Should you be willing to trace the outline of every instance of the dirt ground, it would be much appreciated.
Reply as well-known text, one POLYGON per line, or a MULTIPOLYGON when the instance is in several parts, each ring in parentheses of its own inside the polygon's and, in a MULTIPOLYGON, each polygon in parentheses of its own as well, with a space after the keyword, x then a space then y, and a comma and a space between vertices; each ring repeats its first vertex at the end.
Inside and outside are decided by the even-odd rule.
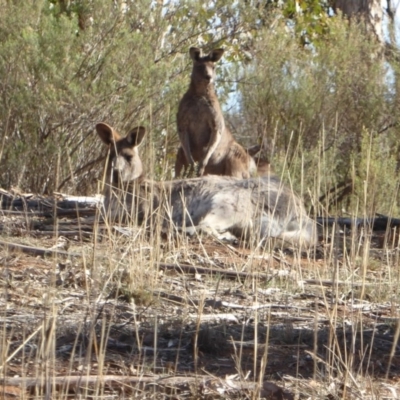
MULTIPOLYGON (((399 248, 394 239, 386 237, 384 232, 375 232, 369 237, 347 232, 322 235, 316 250, 300 253, 294 249, 250 249, 243 245, 221 243, 210 237, 182 239, 175 242, 165 239, 142 241, 116 231, 99 240, 87 228, 84 234, 67 235, 65 242, 55 230, 47 234, 43 229, 29 229, 21 216, 3 215, 0 254, 0 325, 2 398, 258 398, 284 399, 301 398, 332 399, 340 398, 387 399, 400 397, 399 297, 399 248), (4 242, 44 249, 55 247, 69 253, 43 255, 8 246, 4 242)), ((67 226, 91 225, 83 218, 58 220, 57 227, 64 232, 67 226)))

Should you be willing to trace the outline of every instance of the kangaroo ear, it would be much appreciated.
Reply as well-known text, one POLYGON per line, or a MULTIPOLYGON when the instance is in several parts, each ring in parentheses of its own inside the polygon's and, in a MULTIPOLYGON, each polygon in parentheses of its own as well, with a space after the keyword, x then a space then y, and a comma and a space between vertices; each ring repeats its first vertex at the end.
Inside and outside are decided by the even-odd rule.
POLYGON ((140 145, 146 133, 146 129, 141 126, 133 128, 126 137, 128 143, 132 146, 136 146, 140 145))
POLYGON ((120 139, 119 135, 112 127, 105 123, 98 123, 96 126, 96 130, 99 136, 104 143, 108 145, 120 139))
POLYGON ((259 145, 256 145, 252 146, 248 148, 247 147, 247 151, 250 156, 254 156, 261 150, 261 146, 259 145))
POLYGON ((195 47, 191 47, 189 50, 189 52, 190 56, 193 61, 198 61, 201 56, 201 49, 195 47))
POLYGON ((215 63, 216 62, 220 60, 224 53, 224 49, 220 48, 221 49, 215 49, 210 52, 209 57, 211 61, 215 63))

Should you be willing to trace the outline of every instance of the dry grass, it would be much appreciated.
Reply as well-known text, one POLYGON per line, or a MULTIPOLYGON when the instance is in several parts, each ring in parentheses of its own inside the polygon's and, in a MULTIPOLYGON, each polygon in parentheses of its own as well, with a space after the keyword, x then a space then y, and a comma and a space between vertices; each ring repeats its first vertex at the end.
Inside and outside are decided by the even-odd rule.
MULTIPOLYGON (((338 225, 321 227, 318 246, 307 251, 286 247, 272 240, 261 247, 249 247, 244 243, 228 244, 211 237, 161 233, 158 225, 147 231, 137 226, 99 225, 99 214, 86 209, 77 212, 47 211, 35 214, 27 202, 23 202, 25 213, 13 213, 3 209, 0 226, 2 233, 0 259, 0 378, 3 384, 1 398, 65 399, 74 398, 108 399, 121 398, 189 399, 193 398, 280 399, 387 399, 400 397, 399 297, 400 277, 398 270, 400 253, 399 236, 396 231, 376 232, 361 224, 359 229, 343 229, 338 225), (2 242, 12 242, 35 248, 51 248, 58 244, 70 254, 35 252, 25 248, 21 251, 2 242), (59 236, 68 236, 64 243, 59 236)), ((374 215, 368 207, 368 186, 364 200, 359 200, 362 215, 374 215)), ((318 201, 310 199, 316 209, 324 209, 318 201)), ((54 204, 52 199, 40 199, 48 205, 54 204)), ((319 193, 316 188, 301 193, 319 193)))
MULTIPOLYGON (((324 233, 316 250, 301 253, 288 249, 251 249, 242 244, 234 246, 219 242, 210 237, 176 237, 164 239, 159 235, 148 236, 139 228, 124 231, 127 236, 110 227, 87 239, 69 238, 69 252, 79 256, 71 258, 34 256, 4 248, 1 252, 0 333, 1 337, 0 372, 3 381, 2 398, 179 398, 298 398, 379 399, 396 398, 400 392, 398 377, 400 368, 398 287, 399 283, 398 265, 399 251, 398 242, 394 239, 383 241, 384 234, 355 232, 324 233)), ((36 247, 51 247, 57 242, 53 236, 35 237, 34 230, 17 237, 10 231, 1 239, 36 247)), ((18 218, 14 217, 7 225, 17 224, 18 218)))
MULTIPOLYGON (((222 243, 210 237, 162 236, 156 226, 149 234, 137 227, 96 226, 92 217, 37 216, 28 207, 25 214, 10 214, 0 206, 0 399, 63 399, 164 398, 387 399, 400 397, 399 247, 399 233, 323 228, 317 248, 303 253, 271 243, 258 249, 222 243), (3 244, 9 242, 37 248, 52 248, 67 234, 69 256, 3 244)), ((373 215, 383 213, 398 216, 398 93, 381 81, 387 74, 387 63, 370 62, 378 48, 355 24, 343 24, 332 18, 325 45, 305 50, 295 42, 284 19, 259 29, 256 37, 242 33, 254 31, 262 16, 259 8, 238 8, 241 2, 226 2, 224 18, 215 18, 212 25, 201 1, 183 7, 177 2, 140 2, 126 9, 122 19, 110 0, 98 1, 91 11, 93 19, 90 28, 77 33, 76 19, 57 15, 56 9, 38 0, 34 2, 2 2, 3 43, 0 60, 3 105, 0 109, 2 185, 19 190, 92 192, 102 174, 97 163, 103 159, 92 129, 97 121, 115 123, 122 131, 143 122, 152 131, 144 152, 150 178, 172 177, 171 156, 177 145, 174 116, 189 74, 185 54, 190 43, 216 41, 230 51, 232 58, 218 73, 221 100, 234 88, 232 73, 236 57, 250 59, 238 66, 237 88, 240 92, 240 113, 232 115, 237 139, 266 143, 273 169, 306 200, 316 215, 373 215)), ((399 70, 394 60, 390 67, 399 70)))

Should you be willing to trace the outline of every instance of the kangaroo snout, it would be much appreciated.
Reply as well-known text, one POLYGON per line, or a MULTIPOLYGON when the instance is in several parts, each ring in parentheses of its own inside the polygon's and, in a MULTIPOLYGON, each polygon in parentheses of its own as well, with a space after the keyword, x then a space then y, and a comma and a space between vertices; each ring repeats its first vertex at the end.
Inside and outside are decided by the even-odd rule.
POLYGON ((205 77, 204 77, 207 82, 212 83, 213 83, 213 79, 212 75, 208 74, 206 74, 205 77))
POLYGON ((123 170, 123 162, 120 161, 122 160, 116 159, 112 161, 111 167, 114 174, 118 174, 122 172, 123 170))
POLYGON ((204 79, 209 83, 211 84, 214 83, 214 79, 215 73, 212 67, 206 67, 204 72, 203 75, 204 79))

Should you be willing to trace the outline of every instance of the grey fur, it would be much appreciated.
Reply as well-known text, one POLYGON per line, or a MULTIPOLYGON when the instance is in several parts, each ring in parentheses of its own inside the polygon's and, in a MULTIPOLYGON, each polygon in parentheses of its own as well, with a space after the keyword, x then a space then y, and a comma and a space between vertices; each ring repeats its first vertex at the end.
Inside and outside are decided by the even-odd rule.
POLYGON ((268 237, 273 237, 308 246, 316 242, 316 225, 308 216, 299 197, 283 185, 277 177, 268 176, 240 179, 232 177, 211 175, 192 179, 163 182, 155 182, 144 178, 142 163, 137 149, 145 134, 144 128, 140 127, 134 129, 123 139, 114 129, 106 124, 102 123, 95 126, 100 137, 109 147, 109 155, 106 174, 111 180, 105 191, 105 206, 110 219, 132 219, 139 223, 159 222, 165 231, 175 229, 192 233, 196 230, 209 232, 219 237, 242 237, 259 240, 268 237))

